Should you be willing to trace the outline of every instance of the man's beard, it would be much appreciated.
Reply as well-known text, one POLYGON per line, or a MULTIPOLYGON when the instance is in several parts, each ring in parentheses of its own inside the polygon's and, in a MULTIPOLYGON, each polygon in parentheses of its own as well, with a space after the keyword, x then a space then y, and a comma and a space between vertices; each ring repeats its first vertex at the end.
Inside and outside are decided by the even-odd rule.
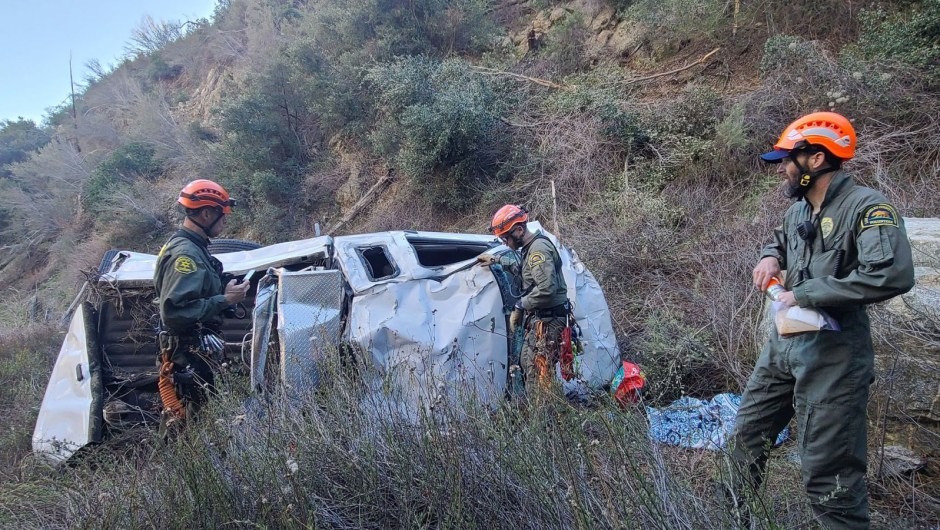
POLYGON ((810 186, 801 186, 798 180, 788 178, 783 192, 785 197, 793 199, 796 201, 802 200, 812 183, 812 181, 810 182, 810 186))
POLYGON ((802 186, 796 185, 795 186, 789 183, 788 182, 783 192, 785 197, 793 199, 796 201, 802 200, 807 192, 808 188, 802 186))

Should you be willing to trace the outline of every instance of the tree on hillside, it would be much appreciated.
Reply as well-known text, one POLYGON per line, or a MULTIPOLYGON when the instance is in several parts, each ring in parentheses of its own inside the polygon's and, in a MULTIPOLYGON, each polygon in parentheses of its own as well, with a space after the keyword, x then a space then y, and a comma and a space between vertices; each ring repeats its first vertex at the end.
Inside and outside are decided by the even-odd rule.
POLYGON ((125 50, 130 58, 139 55, 148 55, 164 48, 170 43, 180 38, 183 34, 183 25, 176 21, 156 21, 147 14, 132 32, 130 42, 125 46, 125 50))
POLYGON ((13 163, 25 161, 32 153, 37 151, 50 141, 50 136, 46 131, 39 127, 32 121, 20 117, 17 121, 3 120, 0 124, 0 177, 8 177, 10 174, 8 166, 13 163))

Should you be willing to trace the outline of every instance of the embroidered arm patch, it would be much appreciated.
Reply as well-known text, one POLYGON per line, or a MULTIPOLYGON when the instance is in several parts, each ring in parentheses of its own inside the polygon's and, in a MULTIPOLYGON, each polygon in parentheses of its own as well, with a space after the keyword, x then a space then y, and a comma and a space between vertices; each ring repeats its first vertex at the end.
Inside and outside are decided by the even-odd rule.
POLYGON ((888 226, 899 227, 899 215, 893 206, 883 203, 868 207, 862 214, 859 229, 860 232, 868 228, 880 226, 888 226))
POLYGON ((196 263, 190 258, 186 256, 179 256, 174 263, 174 270, 182 274, 189 274, 195 272, 197 269, 196 263))
POLYGON ((546 261, 546 257, 540 252, 533 252, 529 257, 527 263, 529 267, 533 267, 542 263, 546 261))

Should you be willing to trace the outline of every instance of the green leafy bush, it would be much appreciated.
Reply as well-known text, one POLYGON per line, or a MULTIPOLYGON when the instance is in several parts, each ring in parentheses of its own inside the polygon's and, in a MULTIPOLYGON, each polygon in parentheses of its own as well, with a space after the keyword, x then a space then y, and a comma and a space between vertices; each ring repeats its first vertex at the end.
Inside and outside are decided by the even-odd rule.
POLYGON ((608 139, 624 149, 634 149, 642 147, 649 139, 647 133, 642 129, 636 112, 630 106, 629 96, 620 85, 622 77, 619 71, 600 68, 582 75, 569 77, 568 81, 578 88, 574 90, 558 91, 546 96, 544 108, 549 114, 576 114, 581 113, 597 117, 601 126, 601 133, 608 139))
POLYGON ((378 152, 392 155, 402 173, 427 185, 430 193, 447 206, 459 209, 468 205, 472 198, 468 193, 475 184, 495 174, 499 153, 506 143, 499 135, 499 99, 486 79, 473 73, 465 62, 455 59, 439 62, 426 57, 401 58, 393 63, 372 68, 366 78, 376 90, 381 117, 371 138, 378 152))
POLYGON ((589 63, 585 53, 585 44, 592 35, 584 20, 583 16, 578 13, 569 13, 554 25, 545 37, 545 43, 539 50, 538 55, 551 61, 557 76, 564 76, 584 70, 589 63))
POLYGON ((107 158, 98 165, 84 185, 82 193, 82 203, 88 211, 99 214, 105 211, 113 200, 116 192, 130 184, 136 179, 140 178, 151 181, 157 178, 163 171, 162 163, 154 158, 155 152, 153 147, 142 142, 132 142, 118 148, 107 158))
POLYGON ((268 170, 266 171, 257 171, 252 175, 251 184, 252 197, 261 198, 272 204, 289 204, 296 195, 299 185, 299 179, 292 173, 279 174, 273 171, 268 170))
POLYGON ((881 7, 862 11, 859 15, 861 30, 856 50, 865 58, 905 64, 932 72, 934 79, 940 79, 936 72, 940 64, 940 0, 922 0, 909 10, 890 12, 881 7))
POLYGON ((0 176, 9 176, 10 174, 7 168, 10 164, 26 160, 33 152, 37 151, 50 141, 49 133, 36 125, 33 121, 20 118, 16 120, 0 120, 0 176))
POLYGON ((729 3, 725 0, 635 0, 624 12, 626 17, 638 22, 650 44, 654 55, 664 58, 674 54, 684 42, 699 40, 708 42, 722 40, 731 34, 732 18, 728 9, 729 3))

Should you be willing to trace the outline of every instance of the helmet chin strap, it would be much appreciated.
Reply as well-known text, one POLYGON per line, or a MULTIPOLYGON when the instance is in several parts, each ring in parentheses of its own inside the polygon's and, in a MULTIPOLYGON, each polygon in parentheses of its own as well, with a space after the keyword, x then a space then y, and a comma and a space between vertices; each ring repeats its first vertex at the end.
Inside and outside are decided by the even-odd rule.
POLYGON ((800 176, 800 180, 797 186, 788 185, 785 195, 796 200, 801 200, 813 185, 817 177, 830 171, 832 171, 831 167, 827 164, 823 167, 814 171, 808 171, 800 164, 795 155, 795 153, 791 153, 789 158, 799 171, 800 176))
POLYGON ((195 224, 201 228, 207 238, 211 238, 211 231, 221 219, 224 216, 218 208, 212 208, 217 214, 215 219, 207 227, 202 224, 194 217, 189 217, 190 220, 195 224))

